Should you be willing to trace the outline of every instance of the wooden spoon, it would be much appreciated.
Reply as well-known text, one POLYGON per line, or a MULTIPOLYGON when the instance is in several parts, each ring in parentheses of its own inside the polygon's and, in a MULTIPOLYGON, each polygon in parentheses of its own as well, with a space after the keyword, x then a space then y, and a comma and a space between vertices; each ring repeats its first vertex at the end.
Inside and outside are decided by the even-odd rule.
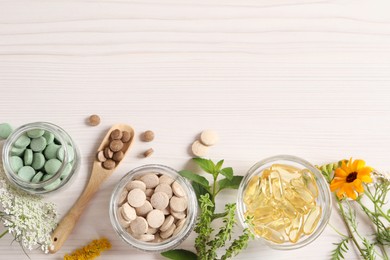
MULTIPOLYGON (((81 195, 73 206, 69 211, 63 218, 57 227, 54 231, 52 235, 52 241, 53 243, 50 249, 50 253, 54 253, 58 251, 63 245, 74 228, 78 220, 86 206, 89 201, 99 188, 102 183, 113 173, 118 166, 122 161, 123 161, 124 157, 120 162, 118 162, 115 168, 110 170, 103 168, 102 163, 95 159, 89 181, 86 187, 81 195)), ((129 150, 133 143, 134 137, 134 132, 133 128, 127 125, 123 124, 115 124, 111 128, 107 133, 98 149, 99 152, 109 145, 110 139, 110 135, 113 130, 118 129, 122 131, 126 131, 130 133, 131 138, 129 142, 125 143, 123 148, 124 156, 129 150)))

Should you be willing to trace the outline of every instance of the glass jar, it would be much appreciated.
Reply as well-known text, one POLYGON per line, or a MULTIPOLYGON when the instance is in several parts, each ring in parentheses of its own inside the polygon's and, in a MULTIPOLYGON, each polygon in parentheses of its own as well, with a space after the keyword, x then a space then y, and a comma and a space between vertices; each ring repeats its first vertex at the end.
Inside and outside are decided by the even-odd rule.
POLYGON ((185 178, 181 177, 177 171, 169 167, 162 165, 153 164, 149 165, 146 165, 133 169, 124 176, 115 187, 111 197, 109 208, 109 213, 111 222, 114 229, 121 239, 128 244, 142 251, 149 252, 162 252, 174 248, 183 242, 189 235, 193 229, 196 221, 198 207, 196 195, 190 183, 185 178), (121 225, 119 217, 120 213, 118 209, 120 205, 121 195, 126 188, 126 186, 130 181, 135 180, 147 173, 154 173, 160 175, 167 175, 176 181, 183 189, 188 199, 187 218, 182 229, 174 236, 160 242, 144 242, 135 238, 121 225))
POLYGON ((70 136, 60 127, 51 123, 43 122, 34 122, 22 126, 15 130, 7 139, 4 145, 2 157, 3 161, 3 166, 7 177, 12 184, 32 194, 45 194, 59 189, 68 184, 78 169, 80 162, 80 154, 76 145, 70 136), (24 175, 20 172, 22 167, 28 168, 24 175))
MULTIPOLYGON (((271 248, 284 250, 300 248, 312 242, 321 234, 328 222, 331 214, 332 203, 329 185, 320 171, 313 166, 308 162, 298 157, 287 155, 279 155, 265 159, 257 163, 251 168, 243 179, 238 189, 237 208, 239 220, 244 228, 249 228, 258 240, 271 247, 271 248), (257 234, 254 230, 256 223, 252 226, 247 224, 245 214, 247 210, 247 206, 244 202, 245 193, 247 189, 251 184, 251 180, 257 182, 260 184, 260 179, 264 172, 266 170, 275 164, 289 166, 305 171, 310 171, 314 178, 313 180, 316 184, 318 192, 318 196, 315 200, 316 205, 320 207, 321 211, 318 223, 311 234, 299 236, 299 239, 294 243, 289 241, 282 243, 276 243, 257 234), (259 176, 259 181, 256 179, 251 179, 256 176, 259 176)), ((264 192, 257 188, 256 192, 257 192, 264 192)), ((271 196, 271 200, 277 200, 272 197, 271 196)), ((261 229, 265 225, 261 224, 261 229)), ((255 200, 259 203, 259 199, 255 200)), ((302 221, 300 225, 304 225, 302 221)), ((271 204, 274 205, 281 205, 279 204, 271 204)), ((305 216, 304 222, 307 218, 305 216)), ((249 188, 248 191, 252 192, 249 188)), ((271 211, 275 209, 274 207, 271 211)))

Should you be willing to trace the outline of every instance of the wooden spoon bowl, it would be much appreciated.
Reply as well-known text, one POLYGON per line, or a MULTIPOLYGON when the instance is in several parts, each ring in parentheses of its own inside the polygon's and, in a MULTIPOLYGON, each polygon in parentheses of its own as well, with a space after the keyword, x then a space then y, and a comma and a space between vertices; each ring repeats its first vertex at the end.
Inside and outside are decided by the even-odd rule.
MULTIPOLYGON (((95 157, 89 181, 86 186, 83 192, 73 206, 63 218, 60 222, 57 227, 54 231, 52 235, 52 241, 53 243, 50 249, 50 253, 54 253, 58 251, 63 245, 74 228, 78 220, 85 208, 87 204, 93 196, 97 191, 102 183, 115 171, 124 158, 116 164, 115 168, 109 170, 102 167, 102 163, 98 161, 95 157)), ((127 125, 123 124, 114 124, 110 129, 105 136, 98 149, 99 152, 109 145, 111 132, 116 129, 129 132, 131 137, 128 143, 124 143, 122 150, 125 156, 130 149, 133 143, 134 139, 134 132, 133 128, 127 125)))

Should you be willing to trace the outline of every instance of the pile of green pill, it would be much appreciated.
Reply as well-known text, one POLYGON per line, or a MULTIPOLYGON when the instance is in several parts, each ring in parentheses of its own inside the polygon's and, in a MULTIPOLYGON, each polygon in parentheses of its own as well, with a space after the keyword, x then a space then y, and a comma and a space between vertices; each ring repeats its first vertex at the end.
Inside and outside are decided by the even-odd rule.
POLYGON ((37 128, 26 131, 23 133, 11 144, 10 155, 10 166, 13 172, 23 181, 33 183, 37 183, 48 180, 58 172, 62 166, 65 155, 65 151, 64 146, 67 145, 68 162, 63 168, 61 176, 52 183, 43 187, 46 190, 52 190, 58 187, 61 183, 72 171, 75 152, 74 148, 69 144, 61 144, 61 143, 52 132, 37 128))

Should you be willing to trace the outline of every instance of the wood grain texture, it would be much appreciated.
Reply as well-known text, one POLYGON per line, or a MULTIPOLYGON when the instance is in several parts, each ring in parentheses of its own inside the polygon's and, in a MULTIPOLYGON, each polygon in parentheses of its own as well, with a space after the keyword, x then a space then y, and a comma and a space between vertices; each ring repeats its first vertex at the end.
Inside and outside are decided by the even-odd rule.
MULTIPOLYGON (((141 143, 138 137, 131 152, 115 174, 108 179, 90 202, 70 238, 56 255, 45 255, 37 251, 29 253, 31 259, 59 259, 64 255, 100 236, 108 236, 114 247, 100 258, 113 260, 126 258, 162 259, 159 255, 145 254, 125 245, 116 235, 109 221, 108 204, 111 193, 118 180, 132 168, 148 163, 161 163, 177 169, 188 167, 191 156, 187 149, 202 129, 211 128, 219 131, 221 142, 210 150, 210 158, 223 159, 239 173, 243 174, 256 162, 266 157, 278 154, 292 154, 320 164, 347 157, 363 158, 371 165, 389 173, 390 143, 390 72, 390 2, 386 0, 365 1, 361 0, 322 1, 318 0, 197 0, 162 0, 52 1, 2 1, 0 5, 0 121, 6 121, 15 126, 34 121, 49 121, 59 125, 69 132, 79 146, 82 156, 82 164, 74 182, 70 187, 46 198, 58 203, 61 217, 69 210, 86 185, 95 152, 101 139, 112 124, 122 122, 134 126, 136 133, 149 129, 155 130, 156 138, 152 143, 141 143), (85 123, 87 116, 97 113, 103 120, 99 127, 88 127, 85 123), (141 159, 140 154, 151 147, 156 151, 151 158, 141 159)), ((286 252, 275 251, 253 242, 237 259, 327 259, 339 236, 328 226, 322 235, 310 245, 302 249, 286 252)), ((0 240, 0 259, 28 259, 9 236, 0 240)), ((220 202, 234 201, 236 197, 234 192, 224 192, 220 202)), ((330 223, 343 230, 339 217, 334 211, 330 223)), ((194 233, 183 243, 182 248, 192 249, 194 233)), ((360 259, 353 250, 347 259, 360 259)))

